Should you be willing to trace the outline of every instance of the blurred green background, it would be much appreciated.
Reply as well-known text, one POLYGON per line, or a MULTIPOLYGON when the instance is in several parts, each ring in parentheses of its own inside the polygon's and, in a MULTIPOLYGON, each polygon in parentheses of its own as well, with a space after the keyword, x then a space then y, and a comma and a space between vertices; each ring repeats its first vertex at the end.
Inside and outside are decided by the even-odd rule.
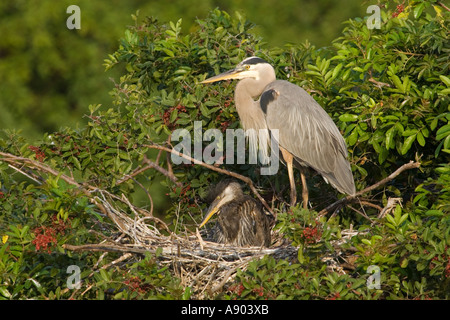
POLYGON ((217 7, 230 13, 238 12, 256 24, 255 33, 262 37, 268 46, 281 46, 288 42, 301 44, 307 40, 317 47, 328 46, 340 33, 343 27, 342 23, 349 18, 366 16, 366 8, 371 3, 357 0, 321 0, 317 1, 295 0, 284 1, 236 0, 229 1, 197 0, 186 1, 172 0, 88 1, 16 0, 0 2, 0 129, 10 129, 21 130, 23 135, 32 140, 41 138, 43 134, 59 130, 61 126, 83 127, 89 104, 100 104, 110 107, 112 100, 108 94, 121 72, 120 68, 105 72, 103 62, 107 55, 115 51, 127 25, 135 23, 130 16, 140 9, 139 17, 152 16, 161 21, 176 21, 183 18, 183 32, 193 31, 195 18, 204 18, 210 10, 217 7), (68 30, 65 22, 69 16, 66 12, 67 6, 77 4, 81 10, 81 30, 68 30))

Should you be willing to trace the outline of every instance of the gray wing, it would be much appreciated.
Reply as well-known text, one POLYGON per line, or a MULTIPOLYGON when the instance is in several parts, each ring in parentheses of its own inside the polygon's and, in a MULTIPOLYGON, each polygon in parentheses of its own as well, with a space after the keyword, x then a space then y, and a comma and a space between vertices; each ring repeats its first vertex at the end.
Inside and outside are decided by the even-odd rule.
POLYGON ((341 193, 355 194, 355 187, 353 177, 347 157, 347 150, 345 142, 334 122, 322 107, 302 88, 287 81, 277 80, 268 85, 261 96, 260 101, 261 107, 265 113, 268 129, 279 129, 279 145, 294 155, 297 162, 301 165, 311 167, 318 172, 341 193))

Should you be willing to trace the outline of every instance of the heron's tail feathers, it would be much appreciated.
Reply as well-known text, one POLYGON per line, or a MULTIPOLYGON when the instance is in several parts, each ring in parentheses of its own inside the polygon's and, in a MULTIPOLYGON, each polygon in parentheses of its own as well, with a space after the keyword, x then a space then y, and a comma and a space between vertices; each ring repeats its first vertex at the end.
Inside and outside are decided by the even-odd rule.
POLYGON ((356 192, 353 175, 351 170, 350 165, 346 158, 342 157, 337 157, 335 169, 333 172, 320 172, 324 179, 340 192, 346 194, 350 195, 354 195, 356 192))

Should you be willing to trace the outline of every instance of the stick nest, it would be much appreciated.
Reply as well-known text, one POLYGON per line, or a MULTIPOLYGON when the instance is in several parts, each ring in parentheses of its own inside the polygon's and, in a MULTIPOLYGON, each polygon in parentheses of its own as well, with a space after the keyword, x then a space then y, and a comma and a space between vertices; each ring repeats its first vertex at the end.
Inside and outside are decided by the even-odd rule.
POLYGON ((119 198, 103 190, 95 190, 99 195, 92 198, 93 202, 100 208, 103 214, 111 219, 114 224, 109 226, 109 232, 114 235, 101 243, 76 246, 65 244, 64 249, 75 251, 95 251, 123 253, 122 257, 116 260, 122 261, 136 255, 144 255, 148 252, 157 255, 158 261, 161 265, 168 265, 181 280, 183 285, 191 287, 194 293, 192 298, 202 298, 205 294, 209 295, 221 290, 227 283, 233 279, 238 269, 244 270, 250 261, 269 254, 278 259, 293 259, 297 257, 297 249, 287 243, 275 233, 276 244, 270 248, 252 247, 237 247, 204 241, 199 232, 193 233, 182 235, 171 232, 164 222, 150 214, 144 209, 133 206, 124 195, 119 198), (129 215, 130 209, 133 215, 129 215))

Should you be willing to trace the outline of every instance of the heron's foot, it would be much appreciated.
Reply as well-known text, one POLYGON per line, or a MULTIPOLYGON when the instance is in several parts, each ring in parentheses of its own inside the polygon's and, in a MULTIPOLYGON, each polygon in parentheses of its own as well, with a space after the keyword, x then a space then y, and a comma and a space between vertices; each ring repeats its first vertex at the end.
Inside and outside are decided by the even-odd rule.
POLYGON ((291 207, 296 205, 297 201, 296 197, 293 198, 291 197, 290 205, 291 207))

